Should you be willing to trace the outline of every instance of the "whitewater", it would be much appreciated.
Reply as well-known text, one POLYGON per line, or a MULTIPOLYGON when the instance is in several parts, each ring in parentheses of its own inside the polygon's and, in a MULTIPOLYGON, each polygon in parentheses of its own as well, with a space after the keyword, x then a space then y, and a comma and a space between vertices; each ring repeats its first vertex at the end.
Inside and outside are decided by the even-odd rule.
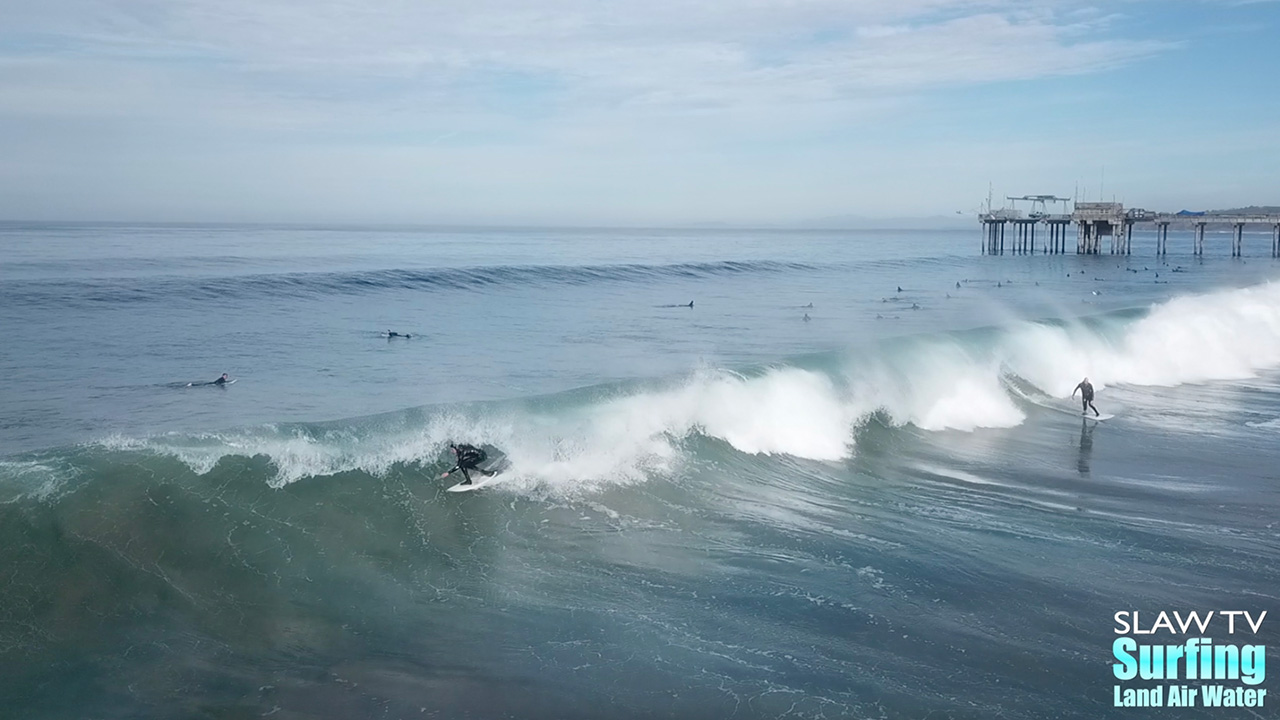
POLYGON ((1171 255, 1158 261, 1141 235, 1130 257, 980 257, 977 232, 893 232, 303 228, 12 225, 0 228, 7 252, 0 266, 0 369, 8 379, 0 406, 0 549, 10 578, 0 591, 0 694, 21 716, 544 717, 1120 717, 1107 682, 1112 613, 1120 609, 1208 608, 1275 609, 1280 554, 1274 462, 1280 450, 1280 260, 1171 255), (499 483, 464 497, 443 493, 449 441, 498 447, 513 461, 499 483), (1084 420, 1072 390, 1087 375, 1108 422, 1084 420), (185 387, 224 372, 240 378, 234 387, 185 387))

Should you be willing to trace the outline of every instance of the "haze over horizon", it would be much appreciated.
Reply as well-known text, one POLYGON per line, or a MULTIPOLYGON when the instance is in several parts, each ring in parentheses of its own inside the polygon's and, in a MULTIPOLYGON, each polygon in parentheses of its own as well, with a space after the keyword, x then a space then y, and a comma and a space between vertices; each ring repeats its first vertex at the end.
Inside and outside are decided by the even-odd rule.
POLYGON ((1050 192, 1164 210, 1273 205, 1280 199, 1280 131, 1276 44, 1280 7, 1269 1, 1201 0, 1169 3, 981 0, 759 0, 691 6, 666 0, 608 6, 582 0, 550 0, 534 7, 506 0, 483 0, 460 7, 397 0, 311 4, 297 0, 144 2, 140 0, 57 0, 0 8, 0 220, 60 220, 434 224, 801 224, 839 216, 891 219, 971 215, 986 197, 1050 192))

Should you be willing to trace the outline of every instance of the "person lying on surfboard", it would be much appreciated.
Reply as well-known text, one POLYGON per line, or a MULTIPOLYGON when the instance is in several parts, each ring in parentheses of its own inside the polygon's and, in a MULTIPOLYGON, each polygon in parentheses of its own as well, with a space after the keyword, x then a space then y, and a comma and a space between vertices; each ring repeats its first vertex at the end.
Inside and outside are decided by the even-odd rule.
POLYGON ((1074 398, 1076 392, 1080 390, 1082 398, 1082 414, 1086 416, 1089 409, 1093 409, 1095 416, 1100 416, 1099 412, 1093 405, 1094 389, 1086 376, 1073 390, 1072 397, 1074 398))
POLYGON ((230 384, 235 382, 235 380, 229 378, 228 373, 223 373, 220 377, 212 381, 190 382, 186 383, 186 387, 195 387, 199 386, 203 387, 214 386, 225 387, 230 384))
POLYGON ((441 478, 447 477, 452 473, 459 470, 463 473, 465 480, 459 484, 466 485, 472 484, 468 471, 473 470, 485 476, 491 476, 497 473, 481 469, 477 466, 487 459, 487 454, 483 449, 465 444, 455 444, 451 442, 450 446, 456 457, 456 463, 454 467, 442 474, 441 478))

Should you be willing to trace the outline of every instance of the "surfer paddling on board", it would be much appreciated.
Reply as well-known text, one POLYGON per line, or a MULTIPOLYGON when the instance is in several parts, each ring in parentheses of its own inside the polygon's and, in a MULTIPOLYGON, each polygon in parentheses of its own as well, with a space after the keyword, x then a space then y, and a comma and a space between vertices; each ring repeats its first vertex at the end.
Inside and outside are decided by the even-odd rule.
POLYGON ((407 339, 411 338, 411 334, 402 334, 388 329, 386 336, 389 339, 398 337, 407 339))
POLYGON ((1100 416, 1099 412, 1093 404, 1094 392, 1094 388, 1086 376, 1073 390, 1072 397, 1074 398, 1076 392, 1080 390, 1082 399, 1082 415, 1087 415, 1088 409, 1093 409, 1095 416, 1100 416))
POLYGON ((487 453, 482 449, 470 445, 450 443, 450 447, 454 453, 456 458, 455 466, 441 475, 441 479, 447 477, 455 471, 461 471, 465 478, 461 485, 468 485, 472 483, 468 471, 473 470, 485 476, 492 476, 496 473, 478 468, 478 464, 487 460, 487 453))
POLYGON ((202 382, 187 382, 185 387, 208 386, 215 386, 224 387, 236 381, 230 379, 227 373, 223 373, 220 377, 212 381, 202 382))

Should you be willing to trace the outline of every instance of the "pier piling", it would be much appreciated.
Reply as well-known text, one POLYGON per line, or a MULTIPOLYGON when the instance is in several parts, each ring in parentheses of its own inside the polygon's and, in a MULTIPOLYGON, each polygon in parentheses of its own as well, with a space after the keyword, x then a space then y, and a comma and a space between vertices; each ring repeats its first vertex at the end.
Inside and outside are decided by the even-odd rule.
POLYGON ((1109 236, 1111 255, 1131 255, 1134 227, 1136 223, 1153 223, 1156 237, 1155 252, 1158 257, 1167 256, 1169 227, 1176 223, 1190 224, 1193 235, 1193 256, 1203 257, 1207 224, 1228 225, 1232 228, 1231 257, 1243 257, 1243 237, 1246 226, 1269 225, 1272 230, 1272 257, 1280 258, 1280 213, 1222 214, 1196 212, 1158 213, 1140 209, 1125 209, 1120 202, 1076 202, 1071 213, 1046 213, 1047 203, 1070 203, 1070 199, 1044 195, 1009 197, 1008 200, 1032 202, 1032 212, 1025 216, 1016 207, 988 211, 979 216, 984 228, 983 254, 1004 254, 1005 226, 1013 223, 1015 235, 1011 243, 1011 253, 1035 255, 1036 226, 1043 222, 1049 229, 1043 244, 1043 254, 1063 254, 1066 249, 1067 226, 1075 223, 1077 231, 1077 254, 1101 254, 1103 236, 1109 236))

